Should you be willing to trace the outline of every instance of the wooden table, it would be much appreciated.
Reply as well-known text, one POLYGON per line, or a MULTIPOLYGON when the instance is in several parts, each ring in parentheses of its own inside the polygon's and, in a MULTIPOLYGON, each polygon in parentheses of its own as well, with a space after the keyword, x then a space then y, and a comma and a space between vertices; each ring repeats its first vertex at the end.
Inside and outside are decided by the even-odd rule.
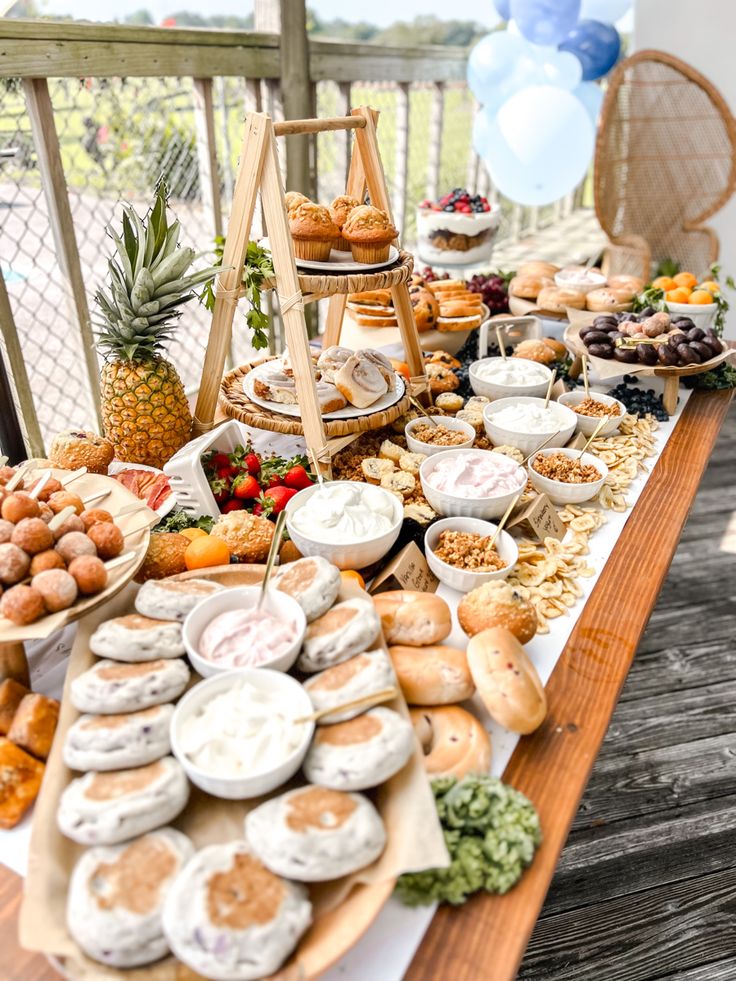
MULTIPOLYGON (((456 981, 513 981, 552 878, 554 870, 644 628, 654 606, 729 404, 731 392, 693 393, 591 595, 546 687, 549 709, 545 723, 535 734, 522 738, 504 774, 504 779, 529 796, 539 810, 545 840, 519 885, 505 897, 478 895, 459 911, 444 907, 438 912, 406 975, 409 981, 448 977, 456 981)), ((15 931, 22 879, 0 867, 0 977, 13 981, 47 981, 60 977, 40 956, 23 954, 18 949, 15 931)))

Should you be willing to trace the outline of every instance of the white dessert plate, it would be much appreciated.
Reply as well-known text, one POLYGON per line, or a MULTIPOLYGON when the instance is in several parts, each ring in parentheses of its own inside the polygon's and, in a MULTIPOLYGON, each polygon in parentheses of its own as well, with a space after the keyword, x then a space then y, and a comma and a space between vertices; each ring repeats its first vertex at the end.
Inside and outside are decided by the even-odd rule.
POLYGON ((393 244, 389 249, 389 255, 387 260, 377 263, 361 263, 353 260, 350 252, 332 249, 328 262, 324 262, 295 258, 297 269, 317 270, 332 273, 351 273, 382 269, 394 264, 399 259, 399 251, 393 244))
MULTIPOLYGON (((405 381, 399 374, 395 373, 395 388, 366 408, 360 408, 350 405, 335 411, 323 413, 322 418, 327 420, 350 419, 375 413, 386 409, 398 402, 403 396, 406 388, 405 381)), ((256 366, 243 377, 243 389, 247 397, 254 403, 273 412, 292 417, 301 417, 300 407, 296 404, 285 404, 264 399, 256 395, 254 391, 254 383, 260 372, 268 366, 266 365, 256 366)))

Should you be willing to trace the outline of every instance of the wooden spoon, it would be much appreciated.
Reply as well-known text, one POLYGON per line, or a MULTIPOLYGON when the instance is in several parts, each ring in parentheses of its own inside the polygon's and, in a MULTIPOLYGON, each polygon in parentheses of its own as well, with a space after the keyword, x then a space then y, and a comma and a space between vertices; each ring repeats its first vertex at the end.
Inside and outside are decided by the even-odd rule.
POLYGON ((544 403, 544 408, 547 409, 551 396, 553 387, 555 383, 557 371, 554 369, 551 376, 548 386, 544 403))
POLYGON ((580 452, 578 460, 580 460, 592 442, 597 436, 603 426, 607 422, 607 417, 602 417, 580 452))
POLYGON ((489 544, 489 548, 493 548, 499 534, 503 529, 511 514, 518 502, 523 492, 519 492, 510 503, 506 511, 497 526, 495 531, 492 536, 489 544))
POLYGON ((397 687, 390 687, 379 691, 365 695, 342 704, 328 708, 321 709, 309 715, 294 720, 294 724, 300 724, 312 721, 317 721, 325 716, 359 706, 364 705, 368 706, 390 700, 399 694, 397 687))
POLYGON ((505 361, 507 360, 507 355, 505 349, 505 345, 502 339, 501 327, 500 324, 496 324, 495 331, 500 352, 501 359, 505 361))
POLYGON ((280 547, 284 528, 286 520, 286 511, 282 510, 278 515, 272 540, 270 547, 260 591, 259 598, 256 609, 260 610, 263 604, 271 575, 280 547))

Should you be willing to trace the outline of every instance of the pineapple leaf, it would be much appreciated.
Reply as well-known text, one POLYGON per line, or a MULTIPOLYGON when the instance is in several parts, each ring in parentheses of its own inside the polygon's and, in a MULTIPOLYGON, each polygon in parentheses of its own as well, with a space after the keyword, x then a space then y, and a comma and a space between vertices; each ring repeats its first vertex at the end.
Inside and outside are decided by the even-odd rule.
POLYGON ((132 268, 130 260, 122 240, 110 227, 108 231, 115 244, 118 256, 125 275, 126 285, 131 289, 133 285, 132 268))
POLYGON ((130 213, 134 224, 137 243, 136 261, 133 269, 134 281, 144 264, 145 258, 144 242, 146 235, 146 230, 142 221, 135 210, 131 208, 130 213))
MULTIPOLYGON (((127 254, 131 268, 131 270, 135 267, 138 248, 138 243, 129 217, 124 209, 122 222, 123 230, 123 240, 125 244, 125 250, 127 254)), ((133 277, 131 272, 131 282, 133 277)))
POLYGON ((162 180, 159 185, 154 206, 151 213, 149 221, 149 229, 153 228, 153 256, 157 256, 161 247, 165 244, 167 236, 167 219, 166 212, 167 206, 166 185, 162 180))
POLYGON ((137 313, 141 306, 149 302, 152 298, 154 287, 152 275, 148 269, 144 268, 140 272, 130 293, 130 304, 137 313))

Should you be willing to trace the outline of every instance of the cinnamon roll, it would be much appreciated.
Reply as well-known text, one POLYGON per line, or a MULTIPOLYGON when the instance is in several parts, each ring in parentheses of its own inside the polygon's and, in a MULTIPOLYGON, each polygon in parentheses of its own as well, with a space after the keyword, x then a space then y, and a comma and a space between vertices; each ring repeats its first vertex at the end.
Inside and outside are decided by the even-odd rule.
POLYGON ((321 354, 317 362, 317 368, 321 373, 322 380, 335 384, 335 372, 342 367, 353 354, 353 350, 337 345, 333 345, 324 350, 321 354))
POLYGON ((347 361, 334 373, 334 383, 338 389, 347 399, 351 404, 359 408, 367 408, 388 392, 388 384, 384 376, 375 363, 367 358, 351 354, 347 361))
POLYGON ((262 367, 254 379, 254 394, 263 399, 284 404, 298 404, 295 381, 293 377, 286 374, 281 361, 275 361, 262 367))
POLYGON ((386 382, 389 391, 393 390, 395 382, 395 373, 390 361, 385 355, 378 351, 373 349, 362 349, 355 352, 356 357, 366 359, 372 363, 379 371, 386 382))

